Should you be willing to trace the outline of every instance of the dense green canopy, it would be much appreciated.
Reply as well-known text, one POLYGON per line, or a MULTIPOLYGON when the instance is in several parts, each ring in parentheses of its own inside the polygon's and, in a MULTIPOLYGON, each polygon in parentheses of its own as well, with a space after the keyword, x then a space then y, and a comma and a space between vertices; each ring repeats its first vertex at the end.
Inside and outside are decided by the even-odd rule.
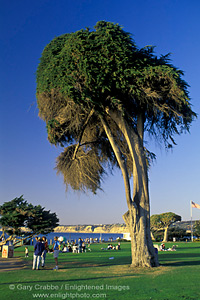
POLYGON ((165 213, 152 215, 150 219, 151 227, 152 231, 163 230, 164 230, 164 236, 163 240, 166 241, 168 240, 168 230, 170 225, 178 221, 181 221, 181 216, 178 215, 172 212, 169 212, 165 213))
POLYGON ((52 232, 56 226, 58 226, 59 219, 57 218, 56 214, 46 210, 39 205, 35 206, 25 200, 22 195, 8 202, 6 202, 0 206, 0 224, 3 228, 3 232, 7 232, 10 236, 9 235, 8 239, 13 239, 17 236, 21 237, 20 236, 24 235, 28 238, 30 238, 34 235, 41 234, 46 234, 52 232), (28 230, 28 232, 24 232, 24 228, 21 227, 26 227, 28 230))
POLYGON ((195 235, 200 236, 200 220, 196 221, 195 220, 194 229, 193 227, 194 233, 195 235))
POLYGON ((162 229, 166 227, 171 225, 173 223, 179 221, 181 221, 181 216, 180 216, 176 214, 171 212, 167 212, 167 213, 158 214, 154 215, 151 216, 151 227, 155 229, 162 229))
MULTIPOLYGON (((37 72, 37 97, 40 117, 47 122, 48 138, 51 143, 63 146, 80 143, 84 144, 78 155, 82 157, 82 152, 87 153, 88 169, 95 162, 93 183, 89 185, 82 179, 82 187, 86 186, 94 191, 100 187, 101 176, 105 172, 103 164, 107 160, 114 164, 113 153, 108 144, 99 116, 105 115, 108 108, 113 110, 122 111, 126 119, 137 132, 138 115, 142 114, 144 122, 144 129, 155 136, 157 140, 163 140, 169 148, 174 142, 173 133, 180 133, 183 129, 188 130, 195 114, 191 110, 187 89, 187 85, 182 79, 182 72, 169 63, 168 55, 158 58, 153 52, 153 47, 138 49, 130 34, 124 31, 119 25, 107 22, 101 21, 94 27, 94 32, 87 29, 60 36, 51 41, 44 49, 37 72), (98 148, 98 155, 95 149, 98 148)), ((58 160, 58 169, 63 173, 69 158, 73 156, 75 145, 65 150, 58 160)), ((111 119, 109 121, 115 129, 115 137, 123 144, 123 136, 111 119)), ((130 161, 127 146, 123 145, 125 158, 130 161)), ((80 189, 80 185, 73 185, 71 180, 71 187, 80 189)), ((65 184, 70 181, 66 177, 65 184)), ((73 168, 81 166, 76 166, 74 161, 73 168)), ((128 169, 131 175, 131 168, 128 169)), ((82 178, 77 178, 78 182, 82 178)))
POLYGON ((75 137, 74 128, 69 122, 74 119, 76 114, 78 124, 82 124, 86 114, 93 108, 97 112, 104 115, 106 107, 123 110, 133 125, 137 123, 137 114, 143 112, 145 119, 145 129, 152 133, 161 134, 162 139, 169 144, 174 133, 180 132, 184 129, 188 129, 194 115, 190 106, 186 83, 182 78, 183 73, 170 64, 168 55, 158 58, 153 52, 153 47, 148 47, 140 49, 136 46, 129 33, 125 32, 120 26, 112 23, 102 21, 97 23, 93 32, 87 29, 57 37, 45 47, 37 72, 37 94, 40 116, 48 123, 50 141, 56 143, 68 142, 75 137), (52 127, 56 129, 52 136, 52 127))

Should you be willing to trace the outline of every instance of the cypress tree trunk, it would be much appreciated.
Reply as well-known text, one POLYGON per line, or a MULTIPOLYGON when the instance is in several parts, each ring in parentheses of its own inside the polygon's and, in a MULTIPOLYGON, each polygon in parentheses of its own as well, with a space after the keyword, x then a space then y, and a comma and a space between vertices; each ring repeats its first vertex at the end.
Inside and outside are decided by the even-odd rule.
POLYGON ((129 208, 128 212, 123 216, 124 220, 128 227, 130 232, 131 238, 132 264, 133 267, 155 267, 159 266, 158 258, 154 248, 153 243, 151 238, 150 227, 150 212, 149 197, 148 180, 147 165, 146 156, 144 152, 143 143, 143 122, 141 117, 138 122, 137 134, 129 128, 124 121, 124 132, 129 145, 129 149, 131 149, 133 160, 133 198, 132 205, 131 209, 129 208))
POLYGON ((131 144, 133 147, 133 140, 134 142, 134 147, 132 150, 134 159, 133 162, 133 199, 131 209, 130 207, 128 211, 123 217, 125 222, 129 229, 131 237, 132 265, 134 267, 155 267, 159 266, 158 258, 153 245, 151 237, 150 228, 150 208, 149 201, 148 178, 147 172, 146 157, 143 148, 140 143, 140 138, 135 134, 132 138, 131 144))
POLYGON ((106 120, 102 119, 102 123, 117 159, 122 172, 125 186, 126 197, 128 208, 128 212, 123 215, 124 220, 129 230, 131 237, 132 267, 155 267, 159 265, 157 256, 151 239, 150 228, 150 214, 149 203, 148 182, 146 162, 146 158, 138 136, 129 130, 129 128, 122 117, 121 119, 119 115, 112 115, 113 119, 121 130, 128 144, 133 160, 133 182, 134 186, 133 193, 133 198, 131 198, 129 178, 126 165, 121 155, 120 150, 115 142, 112 132, 106 120))
POLYGON ((158 258, 152 243, 150 231, 149 216, 149 212, 141 206, 137 206, 134 202, 131 208, 122 216, 129 230, 131 238, 131 244, 132 262, 131 267, 155 267, 159 266, 158 258))

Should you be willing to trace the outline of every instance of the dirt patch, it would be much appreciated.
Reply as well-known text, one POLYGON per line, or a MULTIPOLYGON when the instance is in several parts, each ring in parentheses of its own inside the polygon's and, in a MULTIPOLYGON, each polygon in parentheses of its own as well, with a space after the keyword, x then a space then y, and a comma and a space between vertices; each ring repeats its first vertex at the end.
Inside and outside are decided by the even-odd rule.
POLYGON ((23 269, 27 266, 27 262, 26 262, 20 258, 18 257, 14 257, 12 258, 0 258, 0 272, 10 271, 15 270, 23 269))
MULTIPOLYGON (((131 265, 116 265, 112 266, 108 266, 106 269, 106 272, 111 275, 115 276, 119 275, 119 277, 122 276, 131 276, 136 277, 146 275, 155 276, 153 277, 158 276, 166 272, 168 272, 172 269, 170 267, 166 267, 160 266, 156 268, 133 268, 129 266, 131 265)), ((100 267, 93 271, 94 274, 101 274, 103 269, 100 267)))

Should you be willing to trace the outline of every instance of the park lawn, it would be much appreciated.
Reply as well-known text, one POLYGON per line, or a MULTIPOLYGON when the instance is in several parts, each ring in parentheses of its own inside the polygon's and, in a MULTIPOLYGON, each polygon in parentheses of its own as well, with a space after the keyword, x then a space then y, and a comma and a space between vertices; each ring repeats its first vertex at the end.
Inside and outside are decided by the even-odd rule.
MULTIPOLYGON (((77 254, 69 253, 61 253, 59 256, 59 271, 53 271, 54 261, 52 254, 47 254, 46 262, 46 266, 44 270, 36 271, 31 270, 32 254, 25 261, 26 266, 21 270, 5 272, 0 273, 1 299, 15 299, 19 300, 34 299, 101 299, 117 300, 119 299, 150 300, 180 300, 178 299, 196 300, 200 299, 199 277, 200 271, 200 243, 176 243, 177 247, 177 251, 171 252, 167 251, 163 252, 159 252, 160 267, 151 269, 130 268, 130 243, 121 243, 122 250, 118 251, 107 251, 100 249, 107 246, 102 244, 93 244, 91 247, 91 252, 77 254)), ((24 258, 24 247, 16 249, 15 256, 24 258)), ((171 247, 172 244, 168 243, 166 247, 171 247)))

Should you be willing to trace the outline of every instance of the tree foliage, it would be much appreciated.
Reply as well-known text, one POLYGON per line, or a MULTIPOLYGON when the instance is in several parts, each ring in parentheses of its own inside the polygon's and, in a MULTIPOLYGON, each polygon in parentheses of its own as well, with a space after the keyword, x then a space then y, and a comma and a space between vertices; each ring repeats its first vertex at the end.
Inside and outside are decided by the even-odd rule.
POLYGON ((200 236, 200 221, 196 221, 193 227, 194 234, 197 236, 200 236))
POLYGON ((150 221, 152 231, 164 230, 164 236, 163 240, 166 241, 167 241, 168 237, 168 230, 170 225, 178 221, 181 221, 181 216, 180 216, 176 214, 171 212, 166 212, 168 213, 165 213, 154 215, 151 216, 150 221))
MULTIPOLYGON (((78 147, 72 146, 64 151, 57 161, 57 170, 64 175, 66 185, 70 185, 76 189, 91 189, 94 193, 100 186, 102 175, 106 174, 105 167, 110 163, 117 166, 113 157, 113 152, 108 142, 99 118, 109 110, 120 110, 137 133, 137 116, 142 114, 144 122, 144 130, 155 136, 157 140, 163 140, 167 147, 171 147, 174 142, 173 134, 180 133, 184 130, 188 130, 195 114, 191 110, 186 82, 182 78, 183 73, 169 63, 169 54, 158 58, 153 51, 153 47, 138 48, 129 33, 125 32, 119 25, 107 22, 101 21, 94 27, 94 32, 88 29, 82 30, 69 34, 65 34, 56 38, 44 49, 37 72, 37 97, 40 117, 46 120, 49 140, 52 144, 64 146, 72 144, 78 147), (89 162, 89 168, 85 168, 85 161, 89 162), (72 155, 75 147, 77 156, 72 155), (81 174, 77 179, 74 174, 81 174), (94 167, 90 168, 94 160, 94 167), (77 162, 71 159, 76 157, 77 162), (71 160, 70 166, 67 164, 71 160)), ((115 138, 122 148, 123 155, 126 160, 131 160, 128 149, 124 142, 124 138, 114 122, 109 117, 108 124, 116 129, 115 138)), ((131 167, 128 172, 132 173, 131 167)))
POLYGON ((124 31, 120 25, 100 20, 96 25, 93 30, 87 29, 59 36, 52 40, 44 49, 37 71, 37 99, 40 117, 46 122, 49 142, 54 145, 64 147, 63 152, 58 156, 56 166, 57 172, 63 174, 66 187, 70 186, 75 190, 90 190, 94 193, 101 188, 101 183, 105 175, 115 167, 121 168, 124 181, 128 211, 123 217, 131 233, 133 242, 132 249, 132 256, 135 256, 135 265, 152 265, 148 260, 156 259, 150 236, 148 179, 147 171, 150 161, 155 155, 148 150, 145 146, 144 134, 147 133, 155 137, 158 142, 163 142, 168 149, 175 143, 174 136, 188 130, 196 114, 192 110, 186 83, 183 79, 183 72, 171 64, 168 55, 156 56, 153 47, 145 47, 140 49, 132 38, 131 34, 124 31), (133 190, 131 193, 130 177, 133 176, 133 190), (144 246, 141 252, 141 242, 144 246))
MULTIPOLYGON (((190 236, 187 237, 187 235, 188 235, 185 229, 181 229, 181 228, 176 227, 174 228, 169 228, 168 231, 168 241, 173 241, 173 238, 176 238, 178 240, 183 240, 186 236, 189 240, 190 236)), ((157 232, 157 230, 153 232, 153 235, 156 242, 161 242, 159 241, 163 240, 164 232, 164 230, 158 230, 157 232)))
MULTIPOLYGON (((6 202, 0 206, 0 216, 1 214, 0 223, 2 227, 3 233, 7 232, 10 236, 6 239, 12 240, 17 237, 25 236, 26 239, 30 239, 32 236, 40 234, 46 234, 52 232, 56 226, 58 226, 59 219, 57 217, 55 213, 52 213, 39 205, 35 206, 31 204, 24 200, 23 195, 8 202, 6 202), (24 228, 25 226, 28 231, 24 232, 24 228)), ((16 240, 19 241, 19 239, 16 240)))

